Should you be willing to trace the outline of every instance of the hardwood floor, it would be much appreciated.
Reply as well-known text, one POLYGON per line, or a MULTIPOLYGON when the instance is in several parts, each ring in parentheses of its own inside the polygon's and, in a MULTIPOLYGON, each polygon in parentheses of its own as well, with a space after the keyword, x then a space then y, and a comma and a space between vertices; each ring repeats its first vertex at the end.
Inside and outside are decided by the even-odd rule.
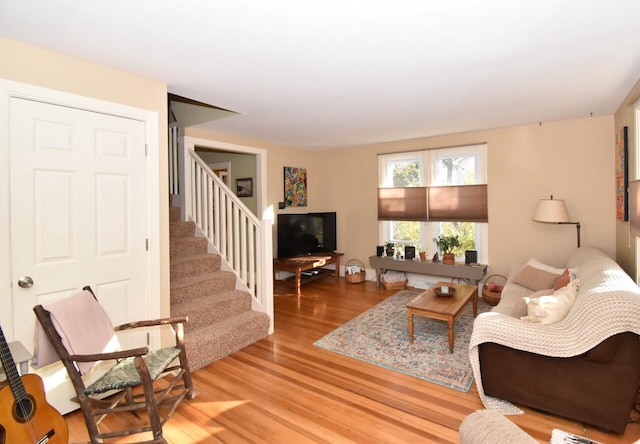
MULTIPOLYGON (((468 393, 464 393, 349 358, 312 346, 313 342, 395 292, 377 288, 374 283, 348 284, 342 278, 338 284, 328 276, 303 287, 301 298, 285 291, 291 291, 283 286, 276 286, 275 311, 275 333, 261 341, 193 373, 194 383, 201 394, 193 400, 183 402, 164 427, 165 437, 171 443, 410 443, 424 442, 455 443, 459 441, 458 427, 469 413, 482 408, 474 383, 468 393)), ((640 440, 640 424, 629 424, 624 436, 607 434, 552 415, 526 410, 525 414, 508 417, 540 442, 548 442, 554 427, 610 444, 631 443, 640 440)), ((83 420, 78 411, 66 416, 70 431, 70 442, 88 441, 83 420)), ((128 422, 138 420, 132 415, 125 415, 120 420, 128 422)), ((114 421, 105 423, 106 428, 113 427, 114 421)), ((136 442, 130 439, 117 442, 136 442)))

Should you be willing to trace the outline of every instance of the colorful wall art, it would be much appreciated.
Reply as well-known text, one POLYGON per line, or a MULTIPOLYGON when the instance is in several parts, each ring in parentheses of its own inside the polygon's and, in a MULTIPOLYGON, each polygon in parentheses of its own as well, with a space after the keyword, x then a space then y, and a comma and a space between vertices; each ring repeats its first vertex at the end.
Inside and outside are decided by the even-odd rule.
POLYGON ((305 168, 288 167, 284 166, 284 199, 286 207, 303 207, 307 206, 307 174, 305 168))
POLYGON ((616 147, 616 216, 618 220, 624 221, 628 221, 628 143, 627 126, 621 128, 617 134, 616 147))

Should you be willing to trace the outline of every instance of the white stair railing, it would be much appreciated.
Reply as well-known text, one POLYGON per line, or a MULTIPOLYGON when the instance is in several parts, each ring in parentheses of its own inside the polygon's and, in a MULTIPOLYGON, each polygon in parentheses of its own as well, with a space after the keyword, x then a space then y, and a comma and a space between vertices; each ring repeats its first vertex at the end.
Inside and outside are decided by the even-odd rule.
POLYGON ((272 288, 271 221, 267 219, 259 220, 193 150, 186 148, 185 153, 185 211, 186 218, 192 220, 246 287, 253 296, 256 303, 273 318, 272 311, 272 288))
POLYGON ((184 184, 181 188, 184 192, 184 203, 185 219, 194 221, 198 229, 208 240, 254 297, 254 302, 261 311, 265 311, 270 317, 273 325, 272 246, 272 219, 263 216, 262 220, 258 219, 193 150, 184 146, 184 184))
POLYGON ((171 123, 169 126, 169 154, 168 158, 169 176, 169 194, 174 195, 179 195, 179 180, 178 149, 179 127, 177 123, 171 123))

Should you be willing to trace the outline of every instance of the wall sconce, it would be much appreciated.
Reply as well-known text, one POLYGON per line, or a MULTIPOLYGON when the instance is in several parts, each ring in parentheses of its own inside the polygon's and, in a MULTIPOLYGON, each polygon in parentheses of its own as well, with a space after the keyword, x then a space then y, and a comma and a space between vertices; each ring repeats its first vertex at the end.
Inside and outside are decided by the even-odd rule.
POLYGON ((552 194, 549 199, 541 199, 538 204, 532 218, 533 221, 537 222, 555 224, 575 224, 577 228, 577 246, 580 247, 580 222, 571 222, 567 208, 564 200, 554 199, 552 194))

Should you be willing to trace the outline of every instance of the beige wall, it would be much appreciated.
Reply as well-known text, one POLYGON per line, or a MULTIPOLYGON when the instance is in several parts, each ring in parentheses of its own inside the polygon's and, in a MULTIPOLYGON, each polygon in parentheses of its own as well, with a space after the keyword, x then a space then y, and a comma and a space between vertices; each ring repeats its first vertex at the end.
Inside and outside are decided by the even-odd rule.
POLYGON ((160 259, 162 272, 160 285, 162 302, 161 312, 163 316, 169 314, 169 250, 168 219, 167 136, 168 132, 167 121, 167 89, 165 84, 54 52, 0 37, 0 78, 47 88, 157 112, 159 120, 159 180, 161 235, 160 259))
MULTIPOLYGON (((628 126, 629 158, 629 180, 635 180, 640 179, 640 172, 637 171, 637 152, 638 134, 636 133, 635 114, 635 109, 640 99, 640 79, 628 94, 618 109, 615 115, 615 130, 616 134, 623 126, 628 126)), ((616 220, 616 260, 637 283, 637 263, 636 259, 637 249, 637 239, 630 234, 628 222, 620 221, 616 220)))
POLYGON ((576 229, 574 225, 563 226, 534 223, 531 218, 538 200, 551 194, 566 201, 572 220, 582 222, 582 245, 597 245, 611 255, 615 255, 614 116, 606 116, 493 130, 402 141, 330 151, 310 151, 274 145, 203 131, 188 133, 193 136, 264 148, 268 150, 268 203, 276 206, 282 199, 282 166, 308 167, 309 207, 298 211, 338 211, 338 249, 345 254, 345 259, 358 258, 366 263, 378 244, 377 197, 377 154, 488 142, 489 224, 489 259, 492 272, 506 273, 512 262, 524 262, 531 256, 555 266, 562 266, 576 246, 576 229))
POLYGON ((488 142, 489 225, 489 260, 492 272, 507 273, 510 263, 526 261, 530 256, 556 266, 562 266, 576 246, 576 226, 563 226, 534 223, 531 218, 538 200, 553 195, 566 201, 572 220, 582 222, 582 245, 597 245, 611 255, 615 254, 614 233, 615 206, 614 197, 614 141, 613 118, 609 116, 468 133, 381 144, 350 149, 342 155, 326 153, 323 160, 327 174, 339 179, 326 189, 328 200, 332 200, 339 213, 340 228, 339 247, 350 257, 366 258, 374 253, 378 238, 378 226, 376 222, 377 154, 390 152, 461 145, 483 142, 488 142))

